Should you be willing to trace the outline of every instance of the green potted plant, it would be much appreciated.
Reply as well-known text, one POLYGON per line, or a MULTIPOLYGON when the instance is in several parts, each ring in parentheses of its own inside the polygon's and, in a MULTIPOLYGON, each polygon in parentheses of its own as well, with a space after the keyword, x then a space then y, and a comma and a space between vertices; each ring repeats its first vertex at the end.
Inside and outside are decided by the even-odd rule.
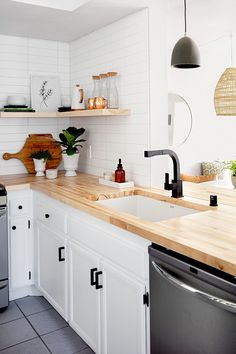
POLYGON ((59 135, 59 139, 60 139, 57 143, 62 146, 62 155, 64 166, 64 170, 65 168, 66 172, 65 176, 71 177, 73 176, 77 176, 76 171, 78 164, 80 154, 79 151, 79 147, 82 147, 81 143, 87 141, 84 139, 79 139, 80 136, 84 134, 85 130, 84 128, 69 127, 61 132, 59 135))
POLYGON ((236 187, 236 160, 232 160, 227 167, 230 171, 231 169, 231 180, 234 187, 235 189, 236 187))
POLYGON ((51 153, 47 150, 39 150, 31 153, 29 157, 33 159, 35 167, 36 175, 38 177, 44 176, 45 175, 44 173, 47 160, 51 160, 52 158, 51 153))

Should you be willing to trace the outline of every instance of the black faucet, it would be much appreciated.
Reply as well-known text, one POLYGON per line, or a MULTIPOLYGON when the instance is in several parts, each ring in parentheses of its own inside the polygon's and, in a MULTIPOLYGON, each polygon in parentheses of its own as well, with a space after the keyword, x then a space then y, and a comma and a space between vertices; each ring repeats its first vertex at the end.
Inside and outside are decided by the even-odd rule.
POLYGON ((169 173, 165 173, 165 178, 164 189, 167 190, 172 190, 172 197, 175 198, 179 198, 183 197, 183 190, 182 181, 180 178, 180 164, 179 159, 177 155, 174 151, 168 149, 164 149, 162 150, 144 151, 144 157, 149 158, 154 156, 163 155, 168 155, 172 158, 173 164, 173 169, 174 177, 171 184, 170 182, 169 184, 169 173))

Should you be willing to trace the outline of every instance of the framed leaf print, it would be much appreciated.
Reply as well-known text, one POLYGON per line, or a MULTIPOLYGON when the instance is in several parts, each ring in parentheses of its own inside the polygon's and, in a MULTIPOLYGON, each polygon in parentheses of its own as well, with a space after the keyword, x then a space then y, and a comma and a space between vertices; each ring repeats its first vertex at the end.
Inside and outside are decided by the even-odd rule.
POLYGON ((33 109, 37 112, 50 112, 57 111, 59 106, 61 106, 61 97, 59 77, 55 76, 41 75, 31 75, 31 105, 33 109))

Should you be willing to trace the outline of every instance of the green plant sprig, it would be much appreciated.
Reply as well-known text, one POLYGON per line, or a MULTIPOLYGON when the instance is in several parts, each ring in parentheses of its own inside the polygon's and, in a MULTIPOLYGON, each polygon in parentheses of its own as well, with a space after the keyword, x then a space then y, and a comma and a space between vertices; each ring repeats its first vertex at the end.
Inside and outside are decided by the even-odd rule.
POLYGON ((43 160, 45 162, 48 160, 52 160, 52 156, 50 152, 48 151, 50 150, 37 150, 39 151, 35 151, 30 154, 29 157, 35 159, 39 160, 43 160))

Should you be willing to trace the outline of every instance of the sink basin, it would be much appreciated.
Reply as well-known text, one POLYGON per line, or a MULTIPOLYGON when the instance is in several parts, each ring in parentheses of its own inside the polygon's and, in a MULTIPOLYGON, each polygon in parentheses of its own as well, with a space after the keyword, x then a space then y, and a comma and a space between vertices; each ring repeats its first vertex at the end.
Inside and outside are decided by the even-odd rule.
POLYGON ((119 211, 127 213, 137 217, 143 219, 154 222, 187 215, 192 214, 200 212, 199 211, 189 208, 184 207, 177 205, 138 195, 122 197, 119 198, 102 200, 96 202, 103 205, 111 207, 119 211))

